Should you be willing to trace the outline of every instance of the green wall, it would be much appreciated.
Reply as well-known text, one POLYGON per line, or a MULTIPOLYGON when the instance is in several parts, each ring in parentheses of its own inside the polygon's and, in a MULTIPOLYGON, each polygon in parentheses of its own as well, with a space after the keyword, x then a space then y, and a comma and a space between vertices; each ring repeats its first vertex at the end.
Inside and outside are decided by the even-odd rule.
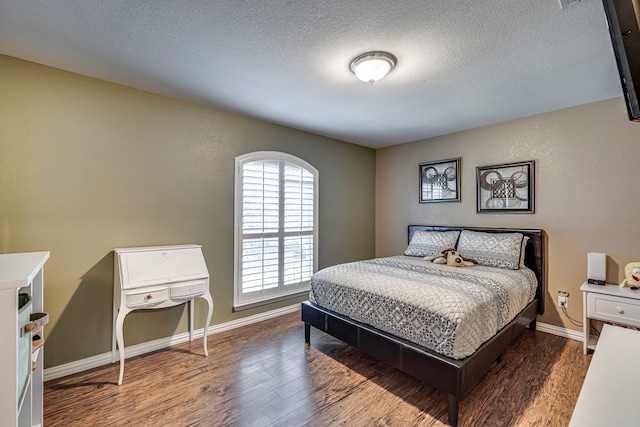
MULTIPOLYGON (((375 256, 375 150, 132 89, 0 55, 0 213, 0 253, 51 251, 51 257, 45 268, 45 309, 52 318, 46 332, 45 367, 51 367, 111 351, 114 248, 186 243, 201 243, 211 277, 211 291, 215 306, 212 325, 297 303, 304 297, 233 313, 233 215, 234 157, 244 153, 261 150, 282 151, 304 159, 320 171, 319 267, 375 256)), ((182 306, 165 309, 135 312, 127 316, 124 329, 127 346, 187 331, 186 309, 182 306)), ((204 325, 204 302, 196 307, 196 328, 204 325)))

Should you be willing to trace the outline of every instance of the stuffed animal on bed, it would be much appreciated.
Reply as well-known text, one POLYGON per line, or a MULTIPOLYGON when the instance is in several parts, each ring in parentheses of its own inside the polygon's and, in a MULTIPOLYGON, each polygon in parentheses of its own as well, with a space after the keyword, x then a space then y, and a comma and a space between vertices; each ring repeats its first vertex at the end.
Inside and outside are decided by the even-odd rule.
POLYGON ((423 257, 424 260, 431 261, 437 264, 445 264, 449 266, 458 267, 473 266, 478 263, 472 259, 463 257, 459 252, 452 248, 441 251, 439 255, 423 257))
POLYGON ((627 286, 631 287, 633 289, 637 289, 640 285, 640 262, 630 262, 625 267, 625 275, 626 277, 619 285, 621 288, 627 286))

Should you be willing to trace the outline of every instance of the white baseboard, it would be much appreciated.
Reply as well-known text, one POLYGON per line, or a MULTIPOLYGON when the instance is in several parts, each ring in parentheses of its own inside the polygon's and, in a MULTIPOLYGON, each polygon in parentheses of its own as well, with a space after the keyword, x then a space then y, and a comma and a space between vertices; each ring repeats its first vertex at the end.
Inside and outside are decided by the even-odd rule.
POLYGON ((536 331, 544 332, 562 337, 579 341, 583 342, 583 333, 569 329, 556 326, 539 322, 536 322, 536 331))
MULTIPOLYGON (((52 380, 102 366, 112 363, 112 353, 109 352, 45 369, 43 373, 44 381, 52 380)), ((300 310, 300 304, 293 305, 216 325, 210 326, 208 330, 208 336, 255 323, 275 317, 295 312, 300 310)), ((189 332, 130 346, 125 348, 125 359, 155 351, 189 341, 189 332)), ((583 341, 583 333, 544 323, 536 322, 536 331, 548 333, 575 340, 583 341)), ((203 329, 194 330, 194 338, 203 338, 203 329)))
MULTIPOLYGON (((76 361, 44 369, 43 375, 45 381, 51 380, 81 372, 112 363, 112 353, 108 352, 102 354, 76 361)), ((207 333, 211 335, 241 327, 286 314, 292 313, 300 310, 300 304, 293 305, 246 317, 216 325, 210 326, 207 333)), ((135 345, 125 347, 125 359, 155 351, 189 341, 189 333, 185 332, 180 334, 135 345)), ((194 338, 201 338, 204 334, 204 329, 198 329, 194 331, 194 338)))

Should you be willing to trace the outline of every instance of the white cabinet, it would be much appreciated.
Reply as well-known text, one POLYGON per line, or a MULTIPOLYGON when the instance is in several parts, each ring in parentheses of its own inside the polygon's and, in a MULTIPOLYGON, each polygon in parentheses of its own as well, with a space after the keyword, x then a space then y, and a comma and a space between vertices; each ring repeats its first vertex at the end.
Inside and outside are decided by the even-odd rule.
POLYGON ((189 302, 189 330, 190 340, 193 340, 194 319, 194 298, 203 298, 208 304, 207 318, 204 328, 204 352, 208 357, 207 342, 207 331, 212 317, 213 303, 209 288, 209 275, 202 252, 201 246, 190 244, 165 246, 115 249, 114 276, 114 325, 112 345, 112 362, 116 362, 117 352, 120 360, 120 372, 117 384, 122 385, 124 369, 124 347, 123 326, 126 315, 134 310, 164 308, 189 302))
POLYGON ((630 398, 636 395, 640 380, 640 371, 635 368, 633 363, 640 352, 640 332, 610 325, 604 325, 602 330, 600 339, 594 354, 577 401, 570 423, 568 427, 602 427, 606 426, 625 427, 635 427, 640 425, 640 407, 630 398))
POLYGON ((36 252, 32 253, 8 254, 0 255, 0 341, 2 348, 0 355, 0 427, 17 426, 21 427, 42 426, 43 420, 43 346, 34 351, 34 334, 43 339, 42 325, 48 317, 35 315, 43 310, 43 267, 49 256, 49 252, 36 252), (28 294, 29 301, 20 308, 19 294, 28 294))
POLYGON ((590 319, 593 319, 638 327, 640 327, 640 290, 633 290, 628 287, 622 288, 614 284, 608 284, 603 286, 588 284, 586 281, 580 288, 583 293, 583 351, 585 355, 589 349, 594 350, 598 340, 594 337, 590 336, 590 319))

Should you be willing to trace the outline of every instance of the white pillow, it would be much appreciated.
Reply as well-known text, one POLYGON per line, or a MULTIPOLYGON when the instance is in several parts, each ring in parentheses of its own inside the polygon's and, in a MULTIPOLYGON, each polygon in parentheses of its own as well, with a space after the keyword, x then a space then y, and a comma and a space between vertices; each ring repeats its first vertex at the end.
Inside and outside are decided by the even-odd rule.
POLYGON ((523 245, 523 233, 492 233, 463 230, 460 235, 457 247, 458 252, 464 257, 474 259, 478 264, 483 265, 516 270, 520 268, 521 256, 523 245))
POLYGON ((434 256, 440 253, 442 250, 455 247, 461 231, 434 231, 416 230, 413 235, 410 243, 403 255, 421 257, 430 256, 434 256))

